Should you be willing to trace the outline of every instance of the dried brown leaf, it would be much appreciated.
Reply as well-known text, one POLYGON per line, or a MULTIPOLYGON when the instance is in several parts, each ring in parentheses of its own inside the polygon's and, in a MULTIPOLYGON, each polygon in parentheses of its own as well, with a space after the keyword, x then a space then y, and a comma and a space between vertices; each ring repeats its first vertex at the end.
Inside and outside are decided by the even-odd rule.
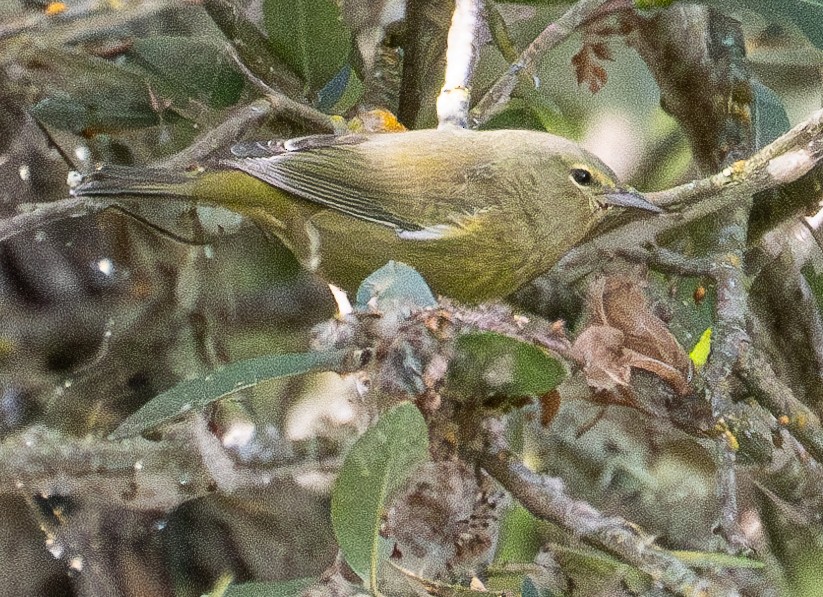
POLYGON ((542 427, 548 427, 558 412, 561 404, 561 397, 559 391, 555 389, 539 397, 540 415, 540 422, 542 427))
POLYGON ((680 371, 668 364, 657 359, 646 356, 629 349, 625 349, 623 354, 629 367, 643 369, 656 375, 665 381, 680 395, 685 395, 689 393, 690 389, 686 379, 680 371))
POLYGON ((617 276, 607 276, 594 289, 600 294, 597 300, 598 312, 602 318, 600 322, 620 329, 626 336, 625 343, 626 347, 639 353, 666 363, 678 371, 686 378, 691 378, 692 364, 686 352, 676 339, 662 320, 654 314, 639 281, 617 276))
POLYGON ((575 70, 578 84, 581 85, 585 83, 593 94, 601 90, 608 80, 608 76, 606 70, 599 62, 601 60, 612 60, 611 53, 607 45, 603 42, 584 42, 582 47, 571 59, 571 64, 575 70))
POLYGON ((571 349, 572 357, 583 363, 583 371, 589 386, 597 390, 614 391, 620 386, 629 386, 631 374, 630 367, 626 364, 623 354, 625 335, 617 328, 601 325, 589 325, 576 339, 571 349))
POLYGON ((603 60, 612 61, 614 60, 613 55, 610 48, 607 43, 601 41, 597 42, 591 43, 591 49, 593 53, 598 59, 603 60))
POLYGON ((574 347, 583 339, 580 349, 585 364, 584 369, 590 386, 596 389, 610 389, 604 385, 605 379, 620 380, 617 385, 629 385, 630 375, 625 372, 633 367, 649 371, 665 380, 681 395, 689 392, 688 381, 693 373, 691 360, 660 318, 652 312, 647 298, 638 281, 618 276, 608 276, 600 279, 592 286, 589 296, 590 325, 580 336, 574 347), (591 347, 592 341, 602 343, 599 347, 591 347), (616 331, 607 334, 601 328, 616 331), (619 346, 614 344, 619 337, 619 346))

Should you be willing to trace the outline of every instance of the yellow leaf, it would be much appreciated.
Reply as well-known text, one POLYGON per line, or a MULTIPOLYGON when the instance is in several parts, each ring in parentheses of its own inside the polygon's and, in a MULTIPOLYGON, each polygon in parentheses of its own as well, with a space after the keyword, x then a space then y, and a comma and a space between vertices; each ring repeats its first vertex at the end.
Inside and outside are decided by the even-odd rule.
POLYGON ((66 4, 62 2, 51 2, 45 7, 44 11, 47 16, 52 16, 60 14, 64 12, 67 8, 66 4))
POLYGON ((711 339, 712 329, 708 327, 703 333, 698 341, 690 353, 689 356, 696 368, 702 367, 706 362, 710 353, 711 347, 711 339))

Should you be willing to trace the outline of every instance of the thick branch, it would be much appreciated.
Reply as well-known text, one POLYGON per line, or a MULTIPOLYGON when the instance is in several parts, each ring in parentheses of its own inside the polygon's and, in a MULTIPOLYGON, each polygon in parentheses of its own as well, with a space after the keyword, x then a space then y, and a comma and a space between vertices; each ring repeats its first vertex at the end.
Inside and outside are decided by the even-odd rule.
POLYGON ((554 523, 589 544, 609 552, 646 573, 669 590, 681 595, 711 594, 716 595, 734 595, 735 591, 697 575, 674 556, 655 546, 632 525, 622 518, 605 516, 586 502, 575 500, 567 495, 563 483, 560 479, 537 474, 528 469, 521 460, 511 453, 500 439, 495 439, 479 457, 479 464, 498 481, 528 510, 537 517, 554 523))
POLYGON ((662 107, 677 120, 690 142, 694 158, 703 172, 717 171, 723 165, 750 154, 753 147, 753 94, 748 66, 745 60, 742 31, 738 22, 709 7, 685 3, 678 3, 649 17, 637 11, 624 13, 624 17, 637 31, 626 39, 637 51, 647 65, 660 89, 662 107))
POLYGON ((38 425, 26 429, 0 442, 0 493, 72 496, 135 510, 168 512, 186 501, 207 495, 218 489, 229 492, 245 488, 264 487, 276 478, 288 477, 316 466, 303 463, 288 463, 269 467, 251 468, 237 465, 215 435, 209 432, 202 420, 195 420, 171 430, 162 441, 149 441, 139 438, 117 442, 93 438, 77 439, 38 425))

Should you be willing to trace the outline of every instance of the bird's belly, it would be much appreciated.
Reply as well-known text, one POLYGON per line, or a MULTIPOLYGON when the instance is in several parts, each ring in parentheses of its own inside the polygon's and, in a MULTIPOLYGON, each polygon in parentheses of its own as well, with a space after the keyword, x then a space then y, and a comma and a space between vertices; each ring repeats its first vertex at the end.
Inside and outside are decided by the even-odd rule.
POLYGON ((506 251, 497 246, 492 250, 487 239, 468 234, 434 240, 418 240, 402 239, 391 228, 326 211, 312 217, 305 224, 309 250, 298 256, 304 264, 327 280, 353 293, 368 275, 391 260, 406 263, 421 273, 434 292, 464 302, 475 303, 508 295, 528 280, 529 276, 523 272, 519 262, 524 257, 515 251, 506 251))

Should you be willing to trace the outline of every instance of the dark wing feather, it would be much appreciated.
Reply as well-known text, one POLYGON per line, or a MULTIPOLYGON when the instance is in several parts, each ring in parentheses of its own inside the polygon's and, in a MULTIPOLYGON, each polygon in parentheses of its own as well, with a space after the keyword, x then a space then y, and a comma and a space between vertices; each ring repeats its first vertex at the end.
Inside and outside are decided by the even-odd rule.
POLYGON ((300 197, 354 217, 404 231, 419 231, 422 227, 381 207, 380 191, 370 192, 366 185, 356 183, 351 178, 359 180, 383 176, 380 172, 368 171, 373 166, 355 152, 347 151, 345 147, 352 142, 324 146, 312 146, 271 156, 224 160, 224 164, 247 173, 271 185, 300 197), (357 174, 347 178, 344 173, 348 171, 360 169, 357 174))
MULTIPOLYGON (((405 239, 424 239, 463 234, 479 217, 500 212, 496 173, 499 169, 496 132, 450 131, 419 131, 391 134, 309 137, 283 143, 276 154, 229 160, 224 163, 296 196, 356 218, 393 228, 405 239)), ((513 177, 502 177, 499 184, 511 186, 513 177)))

